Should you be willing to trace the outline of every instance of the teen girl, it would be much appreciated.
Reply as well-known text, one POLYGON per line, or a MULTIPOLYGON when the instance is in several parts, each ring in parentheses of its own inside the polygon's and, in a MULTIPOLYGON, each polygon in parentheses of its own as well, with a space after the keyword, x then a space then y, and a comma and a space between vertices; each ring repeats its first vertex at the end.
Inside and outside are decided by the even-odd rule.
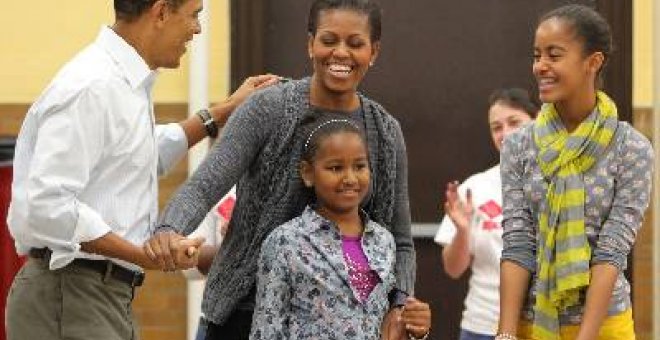
POLYGON ((623 273, 649 200, 652 171, 652 151, 649 141, 628 124, 618 120, 616 104, 603 92, 598 90, 598 79, 611 53, 611 36, 607 22, 594 10, 580 5, 567 5, 543 15, 535 34, 533 72, 537 80, 541 101, 545 103, 536 122, 505 139, 501 158, 504 222, 501 280, 501 314, 498 339, 618 339, 635 339, 631 309, 630 286, 623 273))

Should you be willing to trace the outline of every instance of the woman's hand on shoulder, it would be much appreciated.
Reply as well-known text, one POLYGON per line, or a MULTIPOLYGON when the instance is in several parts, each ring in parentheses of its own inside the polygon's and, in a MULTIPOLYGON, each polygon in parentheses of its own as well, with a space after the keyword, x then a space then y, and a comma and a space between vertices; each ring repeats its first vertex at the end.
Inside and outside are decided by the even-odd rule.
POLYGON ((229 96, 228 100, 235 108, 243 102, 249 95, 258 90, 277 83, 279 82, 280 77, 275 75, 269 74, 264 75, 259 75, 246 78, 239 88, 233 93, 229 96))

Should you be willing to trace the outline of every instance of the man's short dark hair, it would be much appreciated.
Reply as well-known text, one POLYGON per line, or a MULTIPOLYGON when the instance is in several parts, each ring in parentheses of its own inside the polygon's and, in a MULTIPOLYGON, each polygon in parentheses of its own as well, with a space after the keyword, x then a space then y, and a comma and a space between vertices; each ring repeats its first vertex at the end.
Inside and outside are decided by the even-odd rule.
MULTIPOLYGON (((139 17, 158 0, 114 0, 114 5, 115 15, 117 20, 128 21, 133 21, 139 17)), ((165 0, 173 9, 176 9, 183 3, 188 0, 165 0)))

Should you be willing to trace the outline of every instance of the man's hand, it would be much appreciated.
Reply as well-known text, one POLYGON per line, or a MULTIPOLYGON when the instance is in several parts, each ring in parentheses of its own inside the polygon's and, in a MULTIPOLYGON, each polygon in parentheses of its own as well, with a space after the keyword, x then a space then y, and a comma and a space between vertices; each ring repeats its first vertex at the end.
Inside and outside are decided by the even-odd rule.
POLYGON ((224 126, 229 117, 238 106, 251 94, 257 90, 274 84, 279 81, 280 77, 272 74, 268 74, 264 75, 260 75, 248 77, 234 93, 230 95, 226 102, 212 106, 209 110, 214 120, 218 125, 220 127, 224 126))
POLYGON ((201 238, 188 239, 172 231, 166 232, 159 232, 146 242, 143 247, 144 251, 150 259, 158 264, 163 271, 173 271, 179 269, 187 269, 196 266, 199 258, 199 248, 205 240, 201 238))
POLYGON ((176 250, 175 264, 177 269, 180 270, 192 268, 197 266, 199 259, 201 251, 201 247, 205 239, 201 237, 189 239, 185 238, 179 240, 176 246, 177 252, 176 250))

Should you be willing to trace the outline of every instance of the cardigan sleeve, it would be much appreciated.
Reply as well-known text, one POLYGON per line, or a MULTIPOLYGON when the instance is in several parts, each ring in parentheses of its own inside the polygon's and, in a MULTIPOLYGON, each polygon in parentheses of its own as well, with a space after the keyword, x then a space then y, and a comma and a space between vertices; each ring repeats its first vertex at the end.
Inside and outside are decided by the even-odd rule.
POLYGON ((256 158, 263 145, 267 139, 273 126, 275 114, 281 110, 281 90, 276 85, 253 94, 231 115, 220 136, 219 140, 193 175, 179 189, 167 205, 162 215, 157 231, 168 229, 187 235, 194 231, 207 213, 231 188, 247 170, 256 158))
POLYGON ((414 293, 416 269, 416 256, 411 231, 411 220, 409 204, 408 181, 408 170, 407 155, 404 137, 399 124, 395 120, 396 126, 396 135, 395 139, 396 145, 396 169, 395 200, 391 232, 394 238, 396 245, 396 262, 395 269, 397 288, 410 294, 414 293))

